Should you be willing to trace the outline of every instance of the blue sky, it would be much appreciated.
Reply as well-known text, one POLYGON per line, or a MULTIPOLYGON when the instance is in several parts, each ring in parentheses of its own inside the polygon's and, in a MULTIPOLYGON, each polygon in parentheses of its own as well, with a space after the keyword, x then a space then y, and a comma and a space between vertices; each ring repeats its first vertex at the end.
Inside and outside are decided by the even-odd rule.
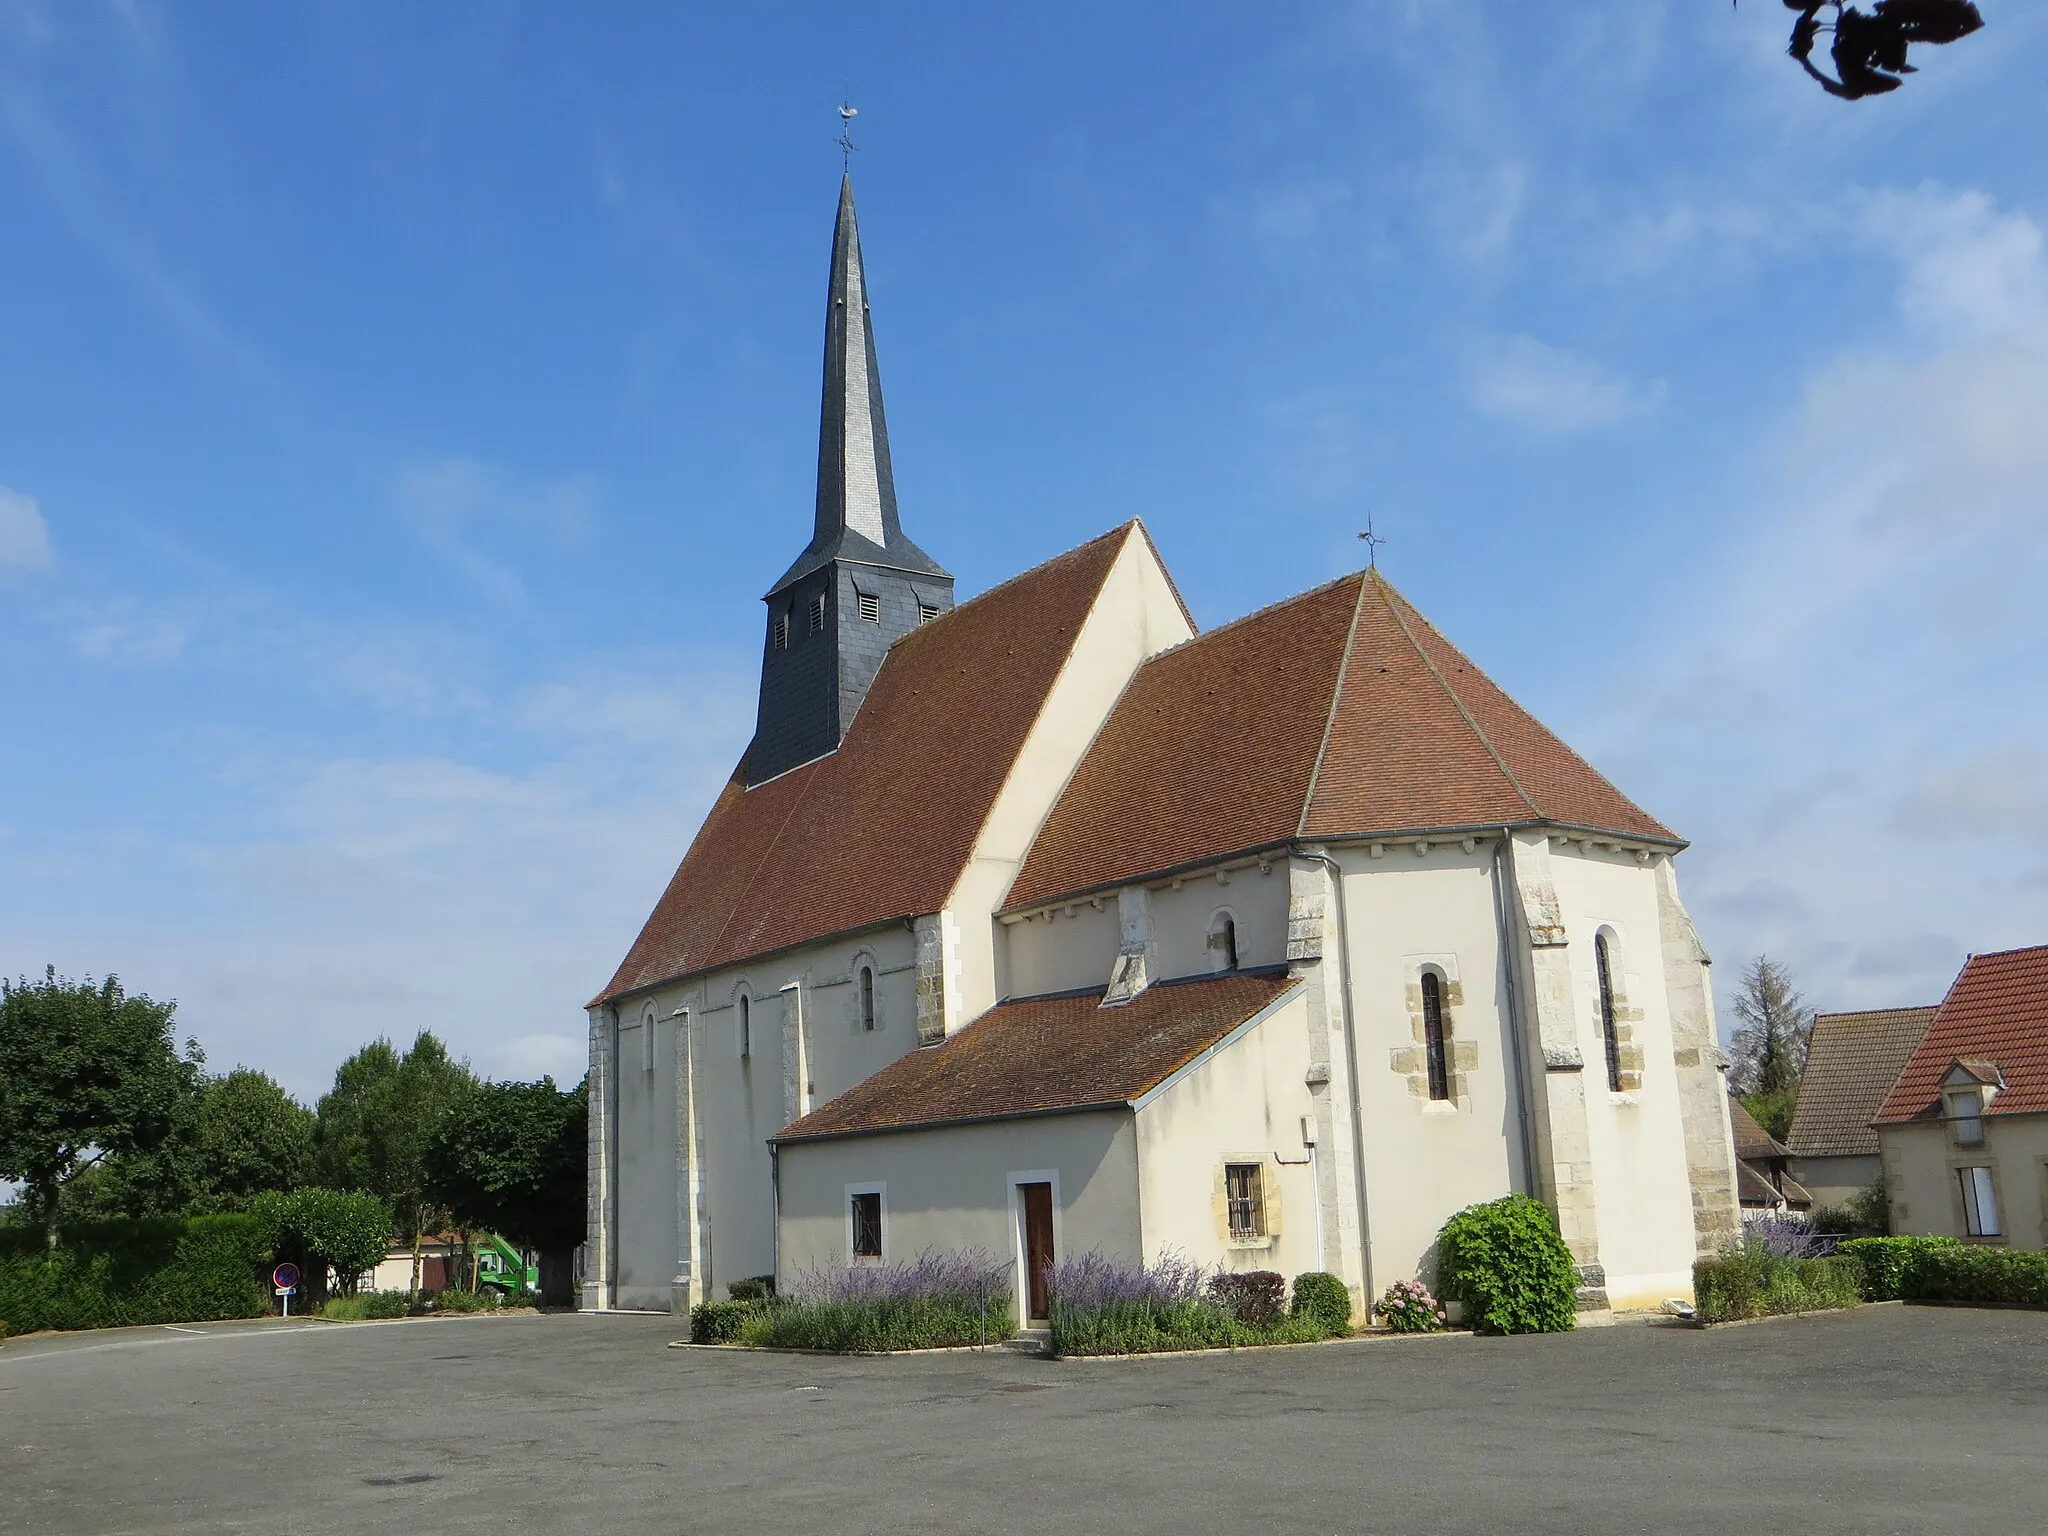
POLYGON ((1208 625, 1352 567, 1369 512, 1392 578, 1500 681, 1693 844, 1680 869, 1726 994, 1743 959, 1768 949, 1824 1008, 1935 1000, 1966 952, 2048 940, 2048 198, 2047 13, 2009 0, 1890 100, 1830 101, 1782 56, 1788 13, 1763 1, 958 7, 296 4, 0 0, 0 807, 0 968, 105 973, 171 998, 218 1067, 246 1061, 310 1097, 363 1039, 433 1027, 492 1075, 580 1071, 583 1000, 609 975, 751 728, 762 591, 808 537, 838 101, 861 106, 855 173, 905 528, 974 591, 1138 513, 1208 625))

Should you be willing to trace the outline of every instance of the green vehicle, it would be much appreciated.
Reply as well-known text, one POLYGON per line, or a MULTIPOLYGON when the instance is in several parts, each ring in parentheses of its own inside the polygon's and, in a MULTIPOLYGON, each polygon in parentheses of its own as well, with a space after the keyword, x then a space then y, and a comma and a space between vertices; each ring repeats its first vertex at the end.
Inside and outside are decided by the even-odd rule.
POLYGON ((477 1256, 476 1284, 478 1289, 489 1288, 498 1290, 506 1303, 516 1302, 525 1293, 539 1291, 538 1266, 527 1264, 522 1253, 496 1234, 484 1233, 477 1236, 475 1245, 477 1256))

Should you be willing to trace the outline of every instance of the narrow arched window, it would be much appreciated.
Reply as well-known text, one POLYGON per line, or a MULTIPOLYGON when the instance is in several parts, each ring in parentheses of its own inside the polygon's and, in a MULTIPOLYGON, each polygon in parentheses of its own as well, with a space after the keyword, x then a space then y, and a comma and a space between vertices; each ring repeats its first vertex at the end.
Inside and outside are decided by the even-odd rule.
POLYGON ((1226 909, 1213 914, 1208 928, 1207 943, 1211 972, 1235 971, 1239 965, 1239 954, 1234 919, 1226 909))
POLYGON ((1235 971, 1239 965, 1239 959, 1234 919, 1226 917, 1223 921, 1220 934, 1223 965, 1224 970, 1235 971))
POLYGON ((751 1053, 750 998, 742 992, 737 1002, 738 1024, 738 1054, 743 1059, 749 1058, 751 1053))
POLYGON ((1442 1005, 1442 983, 1437 973, 1431 970, 1423 972, 1421 979, 1424 1031, 1429 1096, 1432 1100, 1443 1101, 1450 1099, 1449 1079, 1442 1005))
POLYGON ((874 984, 874 973, 872 967, 864 965, 860 968, 859 979, 860 997, 859 1001, 861 1026, 862 1030, 870 1032, 876 1028, 876 1018, 874 984))
POLYGON ((1597 934, 1595 938, 1595 953, 1601 1024, 1603 1035, 1608 1083, 1611 1092, 1623 1092, 1619 1040, 1608 942, 1605 934, 1597 934))

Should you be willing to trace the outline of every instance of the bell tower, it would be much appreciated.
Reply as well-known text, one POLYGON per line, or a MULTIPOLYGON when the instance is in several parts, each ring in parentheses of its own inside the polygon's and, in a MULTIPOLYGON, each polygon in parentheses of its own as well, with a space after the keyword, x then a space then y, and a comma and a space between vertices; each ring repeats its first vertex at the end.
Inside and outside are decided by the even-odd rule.
POLYGON ((745 761, 748 787, 837 749, 894 639, 953 607, 953 577, 906 537, 900 525, 851 182, 842 179, 829 278, 815 524, 810 544, 768 593, 757 731, 745 761))

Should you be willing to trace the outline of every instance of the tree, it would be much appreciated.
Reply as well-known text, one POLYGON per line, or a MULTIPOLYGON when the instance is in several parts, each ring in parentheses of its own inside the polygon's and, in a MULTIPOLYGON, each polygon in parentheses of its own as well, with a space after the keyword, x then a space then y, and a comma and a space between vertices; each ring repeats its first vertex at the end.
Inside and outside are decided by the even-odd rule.
POLYGON ((195 1041, 187 1040, 182 1056, 172 1038, 174 1004, 127 996, 116 976, 99 983, 58 978, 51 966, 40 983, 0 981, 0 1176, 22 1181, 33 1217, 42 1224, 48 1246, 56 1247, 64 1189, 75 1177, 110 1157, 150 1155, 171 1131, 181 1104, 192 1092, 203 1057, 195 1041))
POLYGON ((585 1239, 588 1084, 564 1093, 546 1076, 538 1082, 502 1082, 479 1085, 443 1122, 430 1154, 429 1196, 449 1210, 458 1225, 494 1230, 516 1244, 539 1252, 543 1301, 566 1306, 571 1299, 573 1249, 585 1239))
POLYGON ((388 1205, 398 1234, 412 1245, 411 1296, 418 1300, 422 1235, 445 1219, 445 1213, 428 1194, 428 1150, 444 1116, 474 1090, 477 1082, 466 1063, 453 1061, 435 1035, 423 1030, 402 1057, 387 1039, 374 1042, 341 1065, 333 1091, 322 1099, 317 1111, 316 1165, 324 1182, 373 1194, 388 1205))
POLYGON ((1731 1082, 1755 1119, 1772 1135, 1782 1139, 1787 1132, 1805 1062, 1814 1013, 1794 986, 1788 967, 1758 955, 1744 972, 1732 1007, 1739 1024, 1732 1038, 1731 1082))
POLYGON ((151 1148, 122 1151, 81 1174, 66 1189, 67 1219, 203 1214, 243 1208, 259 1191, 296 1189, 311 1176, 314 1116, 265 1074, 244 1067, 222 1076, 198 1076, 176 1103, 168 1132, 151 1148))
POLYGON ((360 1274, 378 1265, 385 1255, 392 1224, 390 1210, 371 1194, 310 1187, 287 1192, 269 1191, 258 1194, 249 1204, 267 1247, 276 1258, 292 1260, 300 1267, 303 1304, 310 1313, 323 1303, 327 1270, 332 1267, 344 1295, 354 1295, 360 1274))
POLYGON ((1915 68, 1906 59, 1913 44, 1939 45, 1955 41, 1983 27, 1983 18, 1972 0, 1876 0, 1868 14, 1842 0, 1783 0, 1787 8, 1798 13, 1787 52, 1831 95, 1852 100, 1895 91, 1915 68), (1833 33, 1829 52, 1836 73, 1831 77, 1814 64, 1812 55, 1822 32, 1833 33))

